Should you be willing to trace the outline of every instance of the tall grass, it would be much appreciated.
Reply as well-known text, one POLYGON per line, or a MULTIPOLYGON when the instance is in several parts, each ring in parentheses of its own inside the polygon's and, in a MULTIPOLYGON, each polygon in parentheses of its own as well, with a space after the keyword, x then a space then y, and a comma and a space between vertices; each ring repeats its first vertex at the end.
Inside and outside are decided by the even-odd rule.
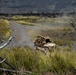
MULTIPOLYGON (((58 51, 56 50, 54 50, 54 51, 50 53, 51 52, 47 52, 46 55, 43 53, 42 52, 31 49, 28 47, 24 48, 18 47, 17 48, 11 49, 3 49, 0 53, 0 55, 7 59, 9 63, 10 62, 16 69, 21 69, 23 66, 25 70, 28 70, 32 72, 33 74, 31 75, 35 75, 39 74, 37 75, 42 75, 42 73, 51 72, 53 72, 59 75, 65 75, 69 72, 74 72, 72 71, 71 70, 71 68, 75 70, 73 71, 76 72, 76 52, 71 51, 67 51, 67 48, 66 50, 62 50, 62 49, 58 51)), ((3 64, 3 67, 9 68, 7 65, 3 64)))
POLYGON ((4 19, 0 19, 0 38, 4 37, 2 38, 6 39, 10 36, 11 30, 10 29, 10 25, 9 21, 4 19))

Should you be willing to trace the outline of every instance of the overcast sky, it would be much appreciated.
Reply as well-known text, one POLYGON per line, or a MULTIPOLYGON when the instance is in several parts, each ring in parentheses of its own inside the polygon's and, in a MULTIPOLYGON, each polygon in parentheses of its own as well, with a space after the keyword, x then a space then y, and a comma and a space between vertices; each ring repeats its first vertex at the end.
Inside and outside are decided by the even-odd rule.
POLYGON ((36 11, 41 12, 67 12, 65 11, 69 12, 68 11, 76 10, 76 0, 0 0, 0 12, 4 12, 9 13, 7 12, 12 13, 21 12, 19 13, 24 12, 38 12, 36 11))

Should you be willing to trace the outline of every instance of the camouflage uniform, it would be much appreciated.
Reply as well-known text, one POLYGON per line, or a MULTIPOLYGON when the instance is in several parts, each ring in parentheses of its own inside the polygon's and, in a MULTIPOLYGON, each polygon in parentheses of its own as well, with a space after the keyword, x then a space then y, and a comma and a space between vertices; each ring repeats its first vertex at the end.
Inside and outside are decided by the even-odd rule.
POLYGON ((49 41, 47 42, 51 42, 50 37, 37 36, 37 38, 34 42, 34 43, 36 47, 37 50, 38 48, 39 47, 44 48, 44 44, 48 43, 46 42, 47 38, 49 41))

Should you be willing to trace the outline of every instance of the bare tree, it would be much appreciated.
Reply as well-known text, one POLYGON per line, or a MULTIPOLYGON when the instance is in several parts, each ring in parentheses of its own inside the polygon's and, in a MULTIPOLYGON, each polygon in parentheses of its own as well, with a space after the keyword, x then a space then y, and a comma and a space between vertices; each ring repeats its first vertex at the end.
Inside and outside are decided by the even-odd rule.
MULTIPOLYGON (((1 47, 0 45, 0 50, 7 46, 12 40, 14 37, 11 36, 7 41, 8 42, 5 42, 1 47)), ((7 62, 5 58, 2 58, 0 55, 0 61, 1 59, 0 64, 4 62, 8 65, 13 69, 15 69, 11 64, 7 62)))
POLYGON ((14 37, 11 36, 7 41, 8 42, 4 43, 1 47, 0 45, 0 50, 7 46, 12 40, 14 37))
MULTIPOLYGON (((31 74, 31 72, 29 71, 22 71, 22 73, 19 69, 18 71, 13 65, 12 67, 12 64, 7 61, 6 58, 4 58, 0 56, 0 61, 1 59, 0 64, 4 63, 10 67, 12 69, 7 69, 0 66, 0 71, 7 73, 8 73, 8 75, 18 74, 23 75, 27 74, 26 75, 31 74)), ((12 40, 14 37, 11 36, 7 41, 8 42, 5 42, 1 47, 0 45, 0 50, 7 46, 12 40)))

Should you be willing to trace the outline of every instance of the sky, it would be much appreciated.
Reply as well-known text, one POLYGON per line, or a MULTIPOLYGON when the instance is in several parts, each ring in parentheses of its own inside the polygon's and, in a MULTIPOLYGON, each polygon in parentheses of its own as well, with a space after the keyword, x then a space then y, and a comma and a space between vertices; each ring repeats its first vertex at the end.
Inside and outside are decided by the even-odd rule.
POLYGON ((0 0, 0 13, 19 13, 17 12, 21 13, 32 12, 68 12, 74 10, 76 10, 76 0, 0 0))

